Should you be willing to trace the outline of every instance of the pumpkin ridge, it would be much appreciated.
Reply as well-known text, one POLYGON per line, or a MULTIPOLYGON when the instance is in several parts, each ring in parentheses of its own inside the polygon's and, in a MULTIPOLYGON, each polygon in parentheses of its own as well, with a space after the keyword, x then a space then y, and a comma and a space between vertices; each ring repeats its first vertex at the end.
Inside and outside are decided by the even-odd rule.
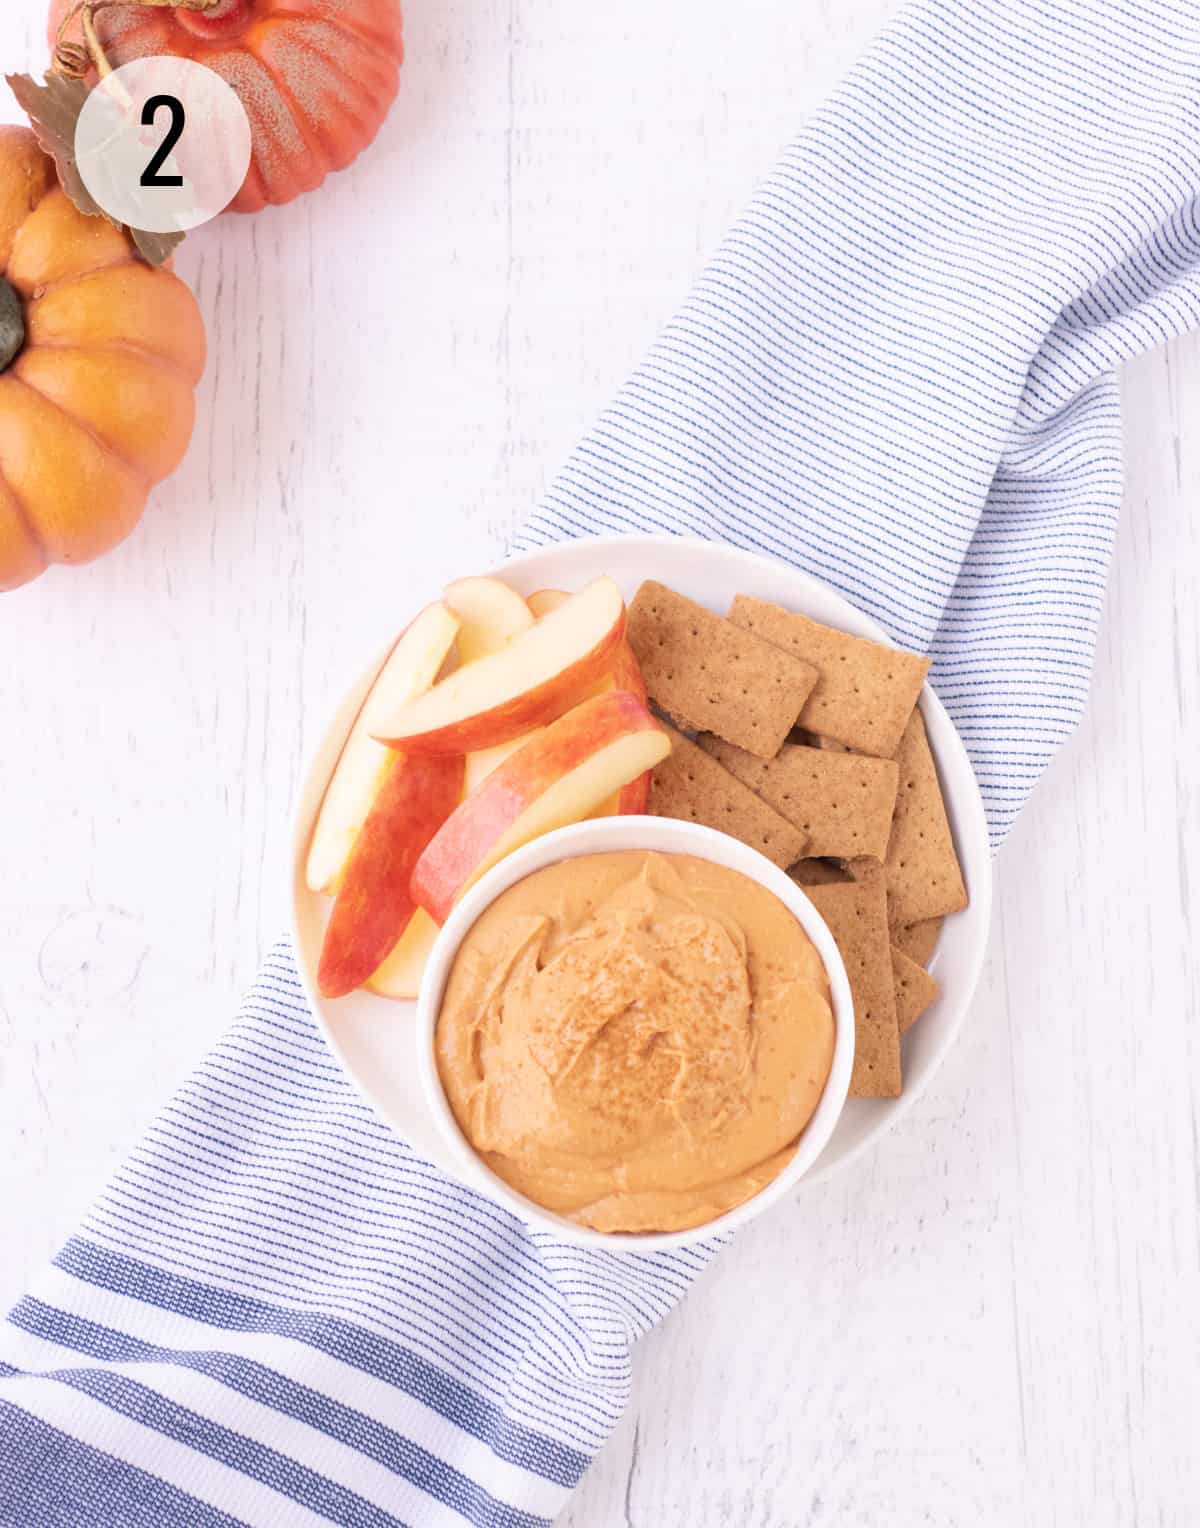
MULTIPOLYGON (((87 344, 74 343, 67 341, 39 340, 30 349, 60 353, 76 352, 91 355, 113 351, 130 355, 154 364, 186 381, 195 390, 196 380, 188 370, 172 358, 129 340, 113 339, 87 344)), ((11 369, 15 372, 17 361, 11 369)))
POLYGON ((250 27, 241 39, 241 48, 265 74, 288 112, 300 137, 321 168, 321 183, 331 170, 326 146, 314 130, 298 99, 289 86, 259 51, 260 38, 265 38, 283 19, 271 15, 263 18, 250 27))
MULTIPOLYGON (((353 24, 345 15, 322 15, 317 18, 302 9, 295 8, 294 0, 276 0, 271 10, 264 15, 263 21, 275 21, 296 20, 300 21, 319 20, 342 32, 359 40, 387 49, 399 42, 403 47, 403 24, 389 31, 382 29, 374 30, 353 24)), ((402 57, 397 60, 397 72, 403 61, 402 57)))
MULTIPOLYGON (((340 32, 363 51, 365 68, 375 77, 374 91, 364 80, 356 80, 347 71, 339 69, 337 73, 341 80, 356 86, 366 108, 372 111, 379 103, 379 97, 390 89, 390 98, 382 105, 383 115, 376 129, 376 136, 382 128, 389 108, 398 90, 399 68, 380 52, 372 39, 364 36, 352 27, 333 22, 325 22, 332 30, 340 32)), ((361 115, 349 112, 360 124, 364 120, 361 115)), ((300 43, 314 53, 311 45, 300 43)))
MULTIPOLYGON (((52 560, 44 538, 21 495, 12 484, 6 473, 3 461, 0 458, 0 480, 12 503, 22 526, 27 532, 37 550, 42 555, 44 567, 49 565, 52 560)), ((10 371, 3 375, 15 381, 20 380, 10 371)))
MULTIPOLYGON (((272 77, 279 94, 286 99, 289 109, 303 127, 307 125, 317 136, 317 147, 322 157, 326 175, 349 168, 349 164, 339 163, 336 148, 326 143, 321 135, 321 127, 312 122, 296 94, 280 73, 272 71, 272 77)), ((320 52, 303 39, 297 40, 289 36, 288 40, 292 46, 317 59, 322 58, 320 52)), ((345 114, 364 128, 367 119, 346 105, 345 114)), ((288 20, 304 20, 299 17, 274 17, 270 20, 278 20, 281 25, 288 20)), ((343 28, 346 34, 356 42, 363 42, 352 30, 343 28)), ((369 111, 374 102, 365 97, 363 104, 369 111)), ((254 54, 266 68, 270 67, 258 53, 254 54)), ((339 71, 340 78, 344 80, 349 77, 339 71)), ((336 25, 329 23, 336 30, 336 25)))
POLYGON ((107 264, 80 271, 45 282, 39 282, 35 288, 27 291, 14 287, 20 294, 27 305, 31 304, 74 283, 84 281, 93 276, 115 269, 119 269, 127 261, 115 260, 107 264))
POLYGON ((107 441, 88 423, 68 410, 43 390, 27 379, 21 372, 19 359, 6 375, 36 396, 88 438, 97 448, 115 461, 139 487, 144 487, 146 494, 155 486, 153 479, 139 469, 107 441))
MULTIPOLYGON (((354 25, 348 18, 327 16, 313 18, 296 11, 284 10, 270 12, 270 19, 274 21, 307 21, 318 19, 333 29, 372 49, 386 48, 389 41, 387 34, 380 31, 373 31, 354 25)), ((398 75, 403 58, 394 65, 398 75)))
MULTIPOLYGON (((26 302, 36 300, 35 294, 42 295, 72 281, 100 271, 117 268, 130 260, 129 247, 119 252, 114 249, 110 257, 102 259, 98 263, 46 281, 38 280, 32 286, 13 275, 12 268, 19 263, 30 222, 51 198, 58 197, 74 212, 74 207, 56 179, 15 233, 5 273, 6 279, 26 302)), ((110 227, 117 227, 113 219, 103 217, 102 221, 110 227)))
MULTIPOLYGON (((288 43, 319 62, 324 56, 303 38, 304 25, 312 19, 296 12, 273 10, 256 21, 242 37, 242 47, 267 73, 302 137, 322 169, 322 183, 329 174, 348 168, 357 154, 348 162, 341 159, 336 147, 325 142, 320 124, 313 121, 283 72, 260 52, 261 45, 276 32, 281 33, 288 43)), ((378 38, 368 38, 339 19, 320 17, 321 24, 367 51, 371 65, 386 68, 389 62, 378 38)), ((365 117, 346 106, 345 113, 365 132, 375 112, 375 95, 359 91, 369 116, 365 117)), ((368 142, 373 142, 381 127, 398 88, 400 60, 393 64, 392 89, 373 132, 366 132, 368 142)), ((353 82, 353 77, 338 69, 339 78, 353 82)))

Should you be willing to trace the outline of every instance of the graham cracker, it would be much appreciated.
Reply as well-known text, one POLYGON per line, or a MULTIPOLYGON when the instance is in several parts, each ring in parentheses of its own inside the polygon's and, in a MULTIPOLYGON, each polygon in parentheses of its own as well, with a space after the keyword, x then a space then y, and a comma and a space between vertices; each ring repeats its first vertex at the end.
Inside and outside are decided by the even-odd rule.
POLYGON ((668 727, 672 742, 672 753, 653 770, 649 804, 650 814, 699 822, 721 830, 758 850, 783 870, 798 860, 806 847, 803 834, 708 754, 676 730, 668 727))
POLYGON ((803 887, 846 883, 850 878, 847 872, 837 863, 829 859, 805 857, 797 862, 789 872, 793 880, 803 887))
POLYGON ((809 731, 844 744, 857 751, 888 759, 895 754, 903 729, 915 705, 931 661, 926 658, 849 635, 772 604, 739 594, 730 609, 730 621, 814 666, 820 674, 800 714, 800 725, 809 731))
POLYGON ((761 758, 773 757, 785 740, 817 680, 816 668, 739 627, 659 583, 644 581, 628 609, 627 637, 638 660, 651 700, 686 730, 711 732, 761 758))
POLYGON ((908 925, 960 911, 969 903, 922 714, 916 708, 906 726, 896 757, 899 768, 899 786, 892 829, 885 859, 890 919, 896 925, 908 925))
POLYGON ((881 880, 873 885, 855 882, 805 888, 808 896, 826 921, 841 954, 847 972, 855 1009, 855 1056, 849 1093, 861 1097, 898 1097, 902 1084, 895 985, 887 924, 885 891, 881 880))
POLYGON ((787 743, 773 760, 763 760, 708 734, 698 740, 722 765, 806 834, 806 856, 851 857, 866 855, 882 860, 887 848, 897 791, 898 769, 894 761, 846 753, 834 753, 787 743))
POLYGON ((894 944, 891 949, 898 1028, 901 1035, 908 1031, 939 994, 940 984, 921 966, 910 959, 894 944))
POLYGON ((944 920, 939 917, 924 920, 908 925, 892 926, 891 935, 893 946, 922 967, 927 967, 936 946, 944 920))
POLYGON ((881 859, 869 856, 857 856, 843 861, 843 863, 850 879, 873 887, 878 886, 883 888, 886 894, 887 885, 886 874, 881 859))
POLYGON ((788 741, 817 749, 834 752, 849 753, 854 751, 845 744, 838 741, 806 730, 800 727, 793 729, 788 741))
MULTIPOLYGON (((889 895, 889 925, 892 944, 920 966, 927 966, 937 942, 944 920, 941 916, 906 924, 897 923, 889 895)), ((858 857, 842 862, 850 879, 873 884, 879 880, 889 889, 888 873, 885 866, 875 859, 858 857)))

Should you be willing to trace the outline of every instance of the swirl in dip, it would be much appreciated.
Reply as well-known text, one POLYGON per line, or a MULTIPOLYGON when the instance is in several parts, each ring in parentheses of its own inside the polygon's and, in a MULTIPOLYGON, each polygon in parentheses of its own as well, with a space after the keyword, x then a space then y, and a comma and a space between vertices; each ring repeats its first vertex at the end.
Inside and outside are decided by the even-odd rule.
POLYGON ((578 857, 537 871, 502 894, 477 921, 460 945, 443 997, 434 1039, 440 1079, 460 1130, 489 1167, 519 1193, 551 1211, 606 1232, 670 1231, 705 1224, 757 1193, 785 1167, 820 1099, 833 1059, 835 1031, 828 981, 818 952, 794 916, 773 893, 740 873, 691 856, 625 851, 578 857))

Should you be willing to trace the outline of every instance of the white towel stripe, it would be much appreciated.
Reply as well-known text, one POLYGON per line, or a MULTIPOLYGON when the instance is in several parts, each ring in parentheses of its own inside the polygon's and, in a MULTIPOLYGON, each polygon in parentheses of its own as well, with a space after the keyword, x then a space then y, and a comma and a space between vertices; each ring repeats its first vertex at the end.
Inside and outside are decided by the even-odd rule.
MULTIPOLYGON (((470 1437, 421 1402, 402 1394, 384 1381, 334 1358, 272 1333, 222 1330, 217 1337, 211 1327, 177 1312, 162 1310, 110 1291, 97 1303, 93 1291, 53 1264, 38 1277, 36 1298, 59 1310, 73 1312, 121 1331, 135 1331, 142 1340, 164 1348, 200 1352, 215 1350, 244 1357, 284 1375, 292 1375, 347 1408, 363 1411, 385 1426, 403 1433, 423 1448, 444 1458, 454 1454, 459 1468, 475 1479, 486 1480, 491 1494, 507 1501, 518 1501, 533 1513, 550 1518, 564 1505, 565 1490, 520 1467, 499 1459, 482 1443, 470 1437)), ((6 1357, 23 1368, 43 1369, 94 1362, 72 1349, 20 1329, 14 1338, 6 1337, 6 1357)), ((227 1421, 223 1391, 211 1390, 216 1402, 212 1413, 227 1421)), ((130 1363, 125 1371, 136 1375, 141 1365, 130 1363)), ((262 1431, 263 1441, 272 1441, 269 1425, 262 1431)), ((352 1475, 345 1482, 357 1489, 352 1475)))
POLYGON ((286 1524, 288 1528, 326 1528, 329 1520, 300 1506, 282 1501, 276 1492, 241 1472, 214 1461, 185 1444, 167 1438, 117 1414, 98 1401, 51 1381, 32 1376, 21 1376, 4 1382, 4 1396, 29 1414, 73 1436, 88 1439, 97 1448, 162 1479, 199 1500, 250 1524, 286 1524))

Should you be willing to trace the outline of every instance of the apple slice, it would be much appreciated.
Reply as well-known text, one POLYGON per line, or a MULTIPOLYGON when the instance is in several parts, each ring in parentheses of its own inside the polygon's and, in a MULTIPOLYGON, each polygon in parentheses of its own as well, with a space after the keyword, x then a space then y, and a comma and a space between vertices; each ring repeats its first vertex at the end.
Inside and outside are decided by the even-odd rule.
POLYGON ((613 691, 581 703, 502 762, 445 822, 418 860, 412 876, 412 897, 441 924, 459 896, 494 864, 521 845, 549 831, 586 818, 609 795, 653 767, 671 750, 669 737, 639 698, 626 692, 613 691))
POLYGON ((652 776, 652 770, 648 770, 640 776, 609 796, 590 816, 594 818, 630 815, 643 815, 647 813, 652 776))
POLYGON ((306 866, 306 883, 312 891, 332 894, 381 783, 394 759, 392 751, 371 736, 377 707, 385 713, 403 706, 432 686, 459 632, 459 618, 441 601, 422 609, 394 644, 357 715, 326 788, 312 836, 306 866))
POLYGON ((571 597, 566 591, 555 589, 541 589, 528 596, 525 602, 533 617, 539 619, 557 608, 571 597))
MULTIPOLYGON (((646 703, 647 693, 639 663, 627 639, 623 639, 617 649, 611 671, 593 687, 590 694, 602 694, 613 689, 629 691, 646 703)), ((615 792, 591 815, 595 818, 618 815, 644 815, 648 807, 652 771, 648 771, 615 792)), ((570 597, 565 591, 554 589, 542 589, 528 596, 527 605, 538 619, 556 608, 570 597)))
MULTIPOLYGON (((626 690, 645 700, 646 690, 639 664, 631 646, 625 638, 617 647, 609 674, 605 676, 594 686, 592 693, 604 693, 606 689, 616 688, 626 690)), ((526 603, 533 615, 539 619, 557 609, 572 597, 565 591, 554 589, 541 589, 528 596, 526 603)))
POLYGON ((418 996, 421 979, 434 942, 440 930, 438 926, 423 908, 418 907, 401 937, 385 960, 364 984, 369 991, 383 997, 394 999, 414 999, 418 996))
POLYGON ((461 663, 465 664, 500 651, 512 637, 533 624, 534 616, 526 602, 512 589, 501 581, 490 577, 474 576, 460 579, 448 585, 443 594, 443 601, 461 622, 457 649, 461 663))
MULTIPOLYGON (((611 671, 590 692, 597 695, 611 689, 626 690, 646 702, 647 694, 643 677, 636 656, 627 640, 623 639, 617 650, 611 671)), ((592 815, 596 818, 617 815, 644 815, 648 809, 652 771, 648 771, 610 796, 592 815)), ((566 591, 555 589, 541 589, 529 595, 526 602, 529 609, 538 619, 556 609, 570 597, 566 591)))
MULTIPOLYGON (((647 698, 646 687, 637 657, 627 639, 622 638, 616 649, 606 681, 611 688, 632 693, 645 702, 647 698)), ((603 693, 602 689, 598 687, 598 693, 603 693)))
POLYGON ((466 758, 464 795, 469 795, 506 759, 545 729, 538 728, 494 747, 469 753, 466 758))
POLYGON ((462 666, 424 694, 382 715, 374 713, 373 737, 411 753, 463 753, 489 748, 512 739, 556 717, 571 700, 604 675, 624 634, 626 608, 615 582, 602 576, 514 637, 500 651, 462 666))
POLYGON ((395 756, 351 851, 327 925, 318 970, 318 989, 325 998, 339 998, 363 984, 384 962, 408 926, 417 908, 410 891, 413 869, 420 856, 460 802, 465 764, 461 756, 395 756))
MULTIPOLYGON (((629 642, 624 638, 616 651, 610 682, 615 690, 623 690, 636 696, 645 704, 647 700, 647 691, 638 661, 629 642)), ((611 815, 643 815, 647 812, 651 785, 652 771, 648 769, 640 776, 624 785, 617 794, 611 815)))

